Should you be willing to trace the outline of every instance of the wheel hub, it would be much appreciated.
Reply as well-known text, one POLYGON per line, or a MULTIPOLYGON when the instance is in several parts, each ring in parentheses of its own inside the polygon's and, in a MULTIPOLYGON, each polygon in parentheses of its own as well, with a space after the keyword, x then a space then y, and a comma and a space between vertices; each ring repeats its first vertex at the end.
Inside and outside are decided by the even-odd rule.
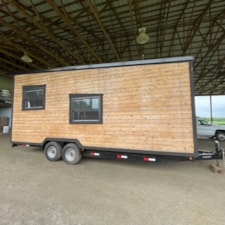
POLYGON ((52 146, 50 146, 47 152, 47 153, 50 158, 54 158, 56 155, 56 149, 52 146))
POLYGON ((75 154, 73 150, 74 149, 68 149, 65 154, 66 159, 69 161, 73 161, 75 158, 75 154))

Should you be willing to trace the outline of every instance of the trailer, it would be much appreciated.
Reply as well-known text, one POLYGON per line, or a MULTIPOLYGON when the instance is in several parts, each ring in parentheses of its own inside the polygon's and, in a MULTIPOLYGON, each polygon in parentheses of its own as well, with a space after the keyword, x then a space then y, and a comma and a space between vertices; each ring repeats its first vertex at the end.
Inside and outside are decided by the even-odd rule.
POLYGON ((197 142, 196 125, 194 103, 193 72, 193 57, 178 57, 146 60, 75 66, 16 74, 14 78, 14 88, 11 142, 13 146, 39 146, 43 148, 46 158, 51 161, 57 161, 62 158, 67 164, 78 164, 82 157, 111 158, 122 160, 138 160, 153 162, 165 159, 175 159, 184 160, 222 158, 222 153, 218 148, 216 152, 199 152, 197 142))

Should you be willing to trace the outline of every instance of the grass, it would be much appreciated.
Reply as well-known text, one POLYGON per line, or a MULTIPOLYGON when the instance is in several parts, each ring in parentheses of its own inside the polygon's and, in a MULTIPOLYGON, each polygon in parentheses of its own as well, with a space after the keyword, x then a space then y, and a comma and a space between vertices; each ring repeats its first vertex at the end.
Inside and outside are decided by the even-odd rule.
MULTIPOLYGON (((213 124, 221 124, 225 125, 225 118, 213 118, 212 121, 213 124)), ((205 120, 210 121, 210 118, 204 118, 205 120)))

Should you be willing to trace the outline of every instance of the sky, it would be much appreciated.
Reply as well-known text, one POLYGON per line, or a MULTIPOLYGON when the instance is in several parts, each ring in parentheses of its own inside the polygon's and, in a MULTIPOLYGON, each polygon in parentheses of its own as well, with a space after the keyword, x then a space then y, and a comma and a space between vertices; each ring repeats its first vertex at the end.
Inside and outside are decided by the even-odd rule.
MULTIPOLYGON (((195 99, 195 104, 196 116, 203 117, 210 117, 210 96, 196 96, 195 99)), ((225 95, 221 95, 217 96, 212 96, 212 117, 215 118, 225 118, 225 95)))

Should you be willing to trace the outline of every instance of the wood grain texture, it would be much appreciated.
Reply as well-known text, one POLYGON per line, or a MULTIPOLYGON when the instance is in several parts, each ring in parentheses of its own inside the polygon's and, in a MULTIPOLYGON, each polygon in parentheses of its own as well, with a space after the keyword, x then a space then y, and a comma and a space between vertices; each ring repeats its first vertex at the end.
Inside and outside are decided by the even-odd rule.
POLYGON ((187 62, 181 62, 177 63, 156 64, 107 68, 50 72, 48 73, 27 74, 15 76, 14 102, 13 106, 12 137, 12 142, 29 142, 40 143, 47 137, 77 138, 85 146, 133 149, 138 150, 147 150, 168 152, 189 153, 194 153, 194 144, 192 114, 192 101, 191 97, 189 63, 187 62), (69 94, 87 94, 90 93, 98 93, 103 94, 103 124, 69 124, 69 94), (46 84, 46 103, 45 110, 38 110, 22 111, 22 87, 25 85, 41 85, 46 84))

